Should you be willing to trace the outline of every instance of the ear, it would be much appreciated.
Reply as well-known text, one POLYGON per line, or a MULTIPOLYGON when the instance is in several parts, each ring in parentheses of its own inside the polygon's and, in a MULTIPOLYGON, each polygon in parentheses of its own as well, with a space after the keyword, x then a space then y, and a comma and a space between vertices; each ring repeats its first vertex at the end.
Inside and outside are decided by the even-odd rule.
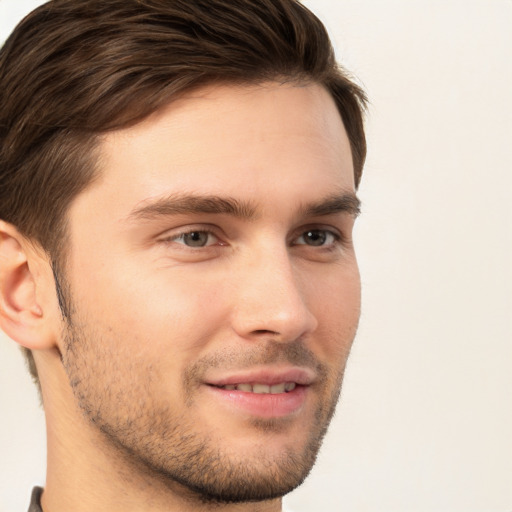
POLYGON ((53 285, 53 281, 47 274, 52 271, 50 265, 42 250, 38 251, 13 225, 0 220, 0 328, 11 338, 24 347, 34 350, 41 350, 54 347, 57 342, 54 309, 49 299, 52 295, 47 288, 53 285))

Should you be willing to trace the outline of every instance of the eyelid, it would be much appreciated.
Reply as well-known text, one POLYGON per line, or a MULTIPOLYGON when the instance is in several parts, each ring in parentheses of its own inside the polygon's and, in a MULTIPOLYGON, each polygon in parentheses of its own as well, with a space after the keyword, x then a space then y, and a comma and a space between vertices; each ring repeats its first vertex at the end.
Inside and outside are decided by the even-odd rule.
MULTIPOLYGON (((162 234, 157 237, 157 241, 163 243, 176 243, 181 246, 193 249, 197 249, 210 247, 215 244, 210 244, 203 246, 199 246, 196 248, 186 245, 177 241, 179 238, 189 234, 197 232, 201 233, 205 233, 216 238, 217 242, 222 241, 222 236, 219 232, 219 229, 213 226, 212 225, 201 225, 189 225, 178 228, 167 230, 162 234)), ((220 244, 225 246, 225 243, 220 244)))
POLYGON ((215 244, 218 240, 216 235, 210 231, 202 230, 195 230, 179 234, 171 238, 172 241, 184 246, 192 248, 197 249, 208 247, 215 244), (205 245, 200 245, 196 246, 185 244, 185 237, 195 233, 206 234, 207 238, 205 245), (215 239, 212 242, 211 238, 215 239))
POLYGON ((341 237, 337 232, 336 234, 333 230, 315 228, 311 229, 308 229, 304 231, 298 236, 294 238, 295 245, 305 245, 311 247, 330 247, 341 241, 341 237), (322 245, 317 246, 304 243, 298 243, 295 241, 307 234, 307 233, 318 231, 326 233, 328 235, 332 236, 333 241, 322 245))
MULTIPOLYGON (((341 243, 347 238, 342 230, 331 225, 328 226, 319 224, 312 224, 310 225, 302 226, 296 230, 291 238, 292 244, 293 246, 293 242, 305 234, 311 231, 320 231, 331 234, 334 238, 336 242, 341 243)), ((300 245, 307 245, 305 244, 297 244, 300 245)), ((321 247, 328 247, 326 246, 318 246, 321 247)))

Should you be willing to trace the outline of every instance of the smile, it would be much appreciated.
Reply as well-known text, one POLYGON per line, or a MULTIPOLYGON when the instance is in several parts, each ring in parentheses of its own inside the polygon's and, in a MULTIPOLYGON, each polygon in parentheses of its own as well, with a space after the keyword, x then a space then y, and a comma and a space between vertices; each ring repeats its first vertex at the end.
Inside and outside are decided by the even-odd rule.
POLYGON ((269 385, 261 383, 250 383, 230 384, 222 386, 215 386, 220 388, 220 389, 240 391, 249 393, 262 394, 275 394, 288 393, 292 391, 296 388, 296 382, 283 382, 273 385, 269 385))

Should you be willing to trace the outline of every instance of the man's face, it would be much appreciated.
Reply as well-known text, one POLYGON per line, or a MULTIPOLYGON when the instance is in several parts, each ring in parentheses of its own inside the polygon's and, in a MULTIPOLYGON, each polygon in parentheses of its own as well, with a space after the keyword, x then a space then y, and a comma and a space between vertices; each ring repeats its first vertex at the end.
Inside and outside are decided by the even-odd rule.
POLYGON ((69 212, 70 252, 64 269, 71 310, 62 356, 75 396, 91 428, 103 431, 105 442, 136 463, 138 469, 211 499, 226 501, 261 500, 283 495, 299 484, 310 470, 338 397, 345 364, 356 329, 360 306, 359 275, 351 239, 356 204, 350 147, 341 119, 329 94, 318 85, 302 86, 269 84, 249 87, 215 86, 187 96, 138 125, 106 135, 101 144, 101 177, 74 201, 69 212))

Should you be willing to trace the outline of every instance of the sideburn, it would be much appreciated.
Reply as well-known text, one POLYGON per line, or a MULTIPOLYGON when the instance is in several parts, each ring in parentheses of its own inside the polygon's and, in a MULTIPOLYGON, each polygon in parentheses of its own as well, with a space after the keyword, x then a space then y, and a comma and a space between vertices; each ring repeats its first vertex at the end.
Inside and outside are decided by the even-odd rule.
POLYGON ((57 297, 60 311, 63 319, 68 323, 71 321, 71 305, 69 299, 69 293, 68 293, 66 281, 60 269, 60 265, 56 261, 52 259, 51 266, 55 284, 57 297))

